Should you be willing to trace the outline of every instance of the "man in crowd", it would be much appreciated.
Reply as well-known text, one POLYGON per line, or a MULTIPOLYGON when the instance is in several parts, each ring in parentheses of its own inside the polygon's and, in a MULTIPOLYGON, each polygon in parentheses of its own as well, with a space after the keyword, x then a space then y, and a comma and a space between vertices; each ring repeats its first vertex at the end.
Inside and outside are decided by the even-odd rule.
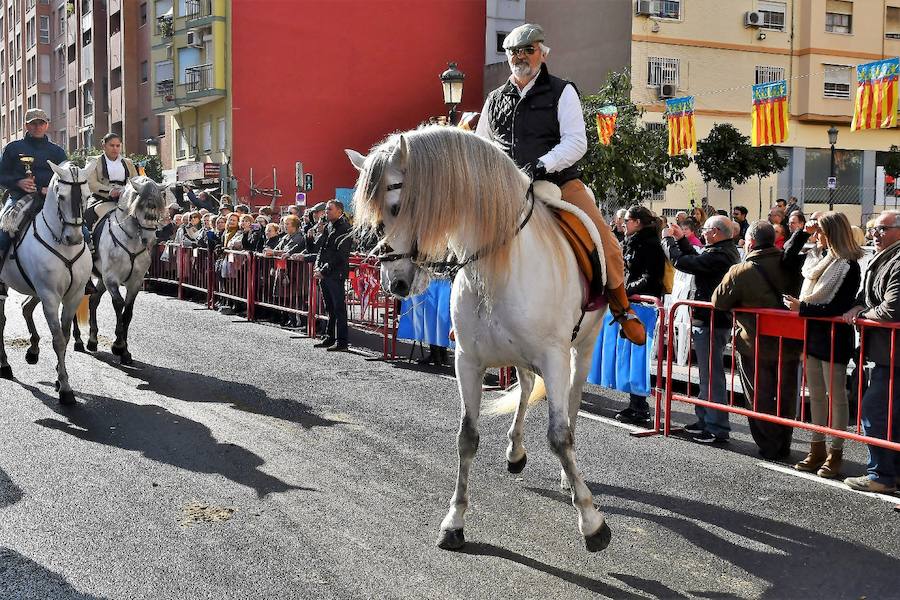
MULTIPOLYGON (((856 306, 842 317, 849 323, 856 323, 857 318, 896 324, 900 318, 900 218, 900 211, 890 210, 881 213, 874 224, 873 231, 877 253, 867 267, 862 288, 857 298, 856 306)), ((862 422, 866 436, 887 439, 888 423, 891 419, 891 441, 900 441, 900 358, 895 357, 891 365, 891 348, 900 342, 900 335, 895 330, 867 327, 865 331, 864 347, 867 359, 875 363, 869 385, 862 399, 862 422), (887 415, 892 372, 894 377, 893 392, 893 415, 887 415), (892 331, 897 339, 891 342, 892 331)), ((900 475, 900 453, 870 444, 867 475, 845 479, 846 485, 856 490, 885 493, 895 493, 900 475)))
POLYGON ((732 219, 738 226, 738 233, 736 236, 736 240, 743 240, 749 227, 749 222, 747 221, 748 209, 744 206, 735 206, 732 212, 732 219))
POLYGON ((287 215, 282 220, 284 227, 285 233, 274 249, 275 253, 283 253, 289 256, 297 254, 301 254, 306 250, 307 244, 306 237, 300 229, 300 219, 294 215, 287 215))
POLYGON ((792 234, 797 231, 800 231, 804 229, 806 221, 806 218, 801 211, 795 209, 795 211, 788 213, 788 225, 789 229, 792 234))
MULTIPOLYGON (((783 309, 783 294, 797 296, 802 279, 796 256, 805 239, 795 235, 785 253, 775 247, 775 228, 767 221, 757 221, 750 226, 745 238, 747 254, 744 262, 732 267, 712 295, 712 303, 716 309, 726 311, 738 308, 760 308, 783 309)), ((798 372, 802 342, 786 339, 782 340, 780 367, 779 375, 779 339, 760 335, 757 350, 756 314, 739 312, 734 315, 737 323, 736 346, 739 372, 747 407, 763 413, 774 414, 790 419, 794 418, 797 394, 798 372), (779 381, 781 402, 778 409, 779 381)), ((751 418, 749 422, 751 433, 763 457, 770 460, 785 458, 790 454, 792 427, 785 426, 751 418)))
POLYGON ((784 211, 787 207, 787 202, 782 198, 777 198, 775 205, 771 208, 778 208, 784 211))
POLYGON ((578 163, 585 153, 587 148, 584 116, 577 90, 571 82, 550 75, 545 61, 550 50, 545 44, 544 30, 537 24, 525 24, 512 30, 503 41, 511 73, 509 80, 488 95, 476 128, 476 134, 499 144, 519 167, 529 172, 535 180, 544 179, 560 186, 563 200, 573 204, 586 213, 594 223, 602 241, 607 277, 607 297, 611 311, 621 326, 623 334, 635 343, 645 344, 646 335, 643 326, 629 305, 624 286, 624 266, 621 248, 616 237, 600 212, 591 193, 582 182, 578 163))
MULTIPOLYGON (((675 269, 695 276, 696 301, 710 301, 713 292, 730 268, 741 260, 734 239, 734 232, 729 218, 716 215, 708 218, 702 230, 706 243, 704 252, 698 252, 685 237, 681 228, 676 226, 667 228, 663 231, 663 249, 675 269)), ((726 312, 716 311, 711 314, 708 309, 696 308, 692 316, 692 333, 700 375, 700 398, 712 402, 723 404, 727 403, 725 378, 724 355, 725 346, 730 334, 731 318, 726 312)), ((695 406, 697 421, 685 428, 696 441, 703 443, 725 443, 730 435, 728 412, 695 406)))
MULTIPOLYGON (((22 139, 11 142, 4 148, 0 162, 0 184, 8 190, 9 194, 0 216, 5 215, 23 196, 32 195, 42 205, 53 172, 47 161, 59 164, 67 160, 66 152, 59 146, 50 141, 46 134, 49 126, 49 117, 42 109, 28 109, 25 115, 25 135, 22 139), (30 164, 31 175, 26 174, 26 164, 30 164)), ((0 269, 1 271, 14 237, 8 231, 0 230, 0 269)))
POLYGON ((795 196, 791 196, 789 200, 784 207, 785 213, 788 217, 794 212, 800 212, 801 210, 799 205, 798 200, 795 196))
POLYGON ((315 265, 314 275, 320 282, 329 319, 326 338, 314 346, 324 347, 329 351, 343 351, 348 349, 348 329, 345 290, 345 282, 349 274, 349 258, 352 245, 351 226, 344 214, 343 204, 337 200, 332 200, 327 203, 326 214, 328 222, 320 240, 318 256, 315 265))

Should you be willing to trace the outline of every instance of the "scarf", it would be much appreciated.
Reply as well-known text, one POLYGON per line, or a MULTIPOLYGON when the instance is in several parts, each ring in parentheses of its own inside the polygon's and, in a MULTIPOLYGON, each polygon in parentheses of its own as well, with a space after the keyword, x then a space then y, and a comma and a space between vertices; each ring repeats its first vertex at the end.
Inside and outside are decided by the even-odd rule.
POLYGON ((833 253, 823 253, 818 248, 808 252, 802 271, 804 279, 800 294, 800 300, 808 304, 815 304, 822 305, 830 303, 834 298, 850 269, 849 262, 839 258, 833 253))
POLYGON ((232 228, 228 227, 225 231, 223 237, 223 245, 227 247, 229 243, 234 237, 237 233, 239 228, 237 227, 232 228))

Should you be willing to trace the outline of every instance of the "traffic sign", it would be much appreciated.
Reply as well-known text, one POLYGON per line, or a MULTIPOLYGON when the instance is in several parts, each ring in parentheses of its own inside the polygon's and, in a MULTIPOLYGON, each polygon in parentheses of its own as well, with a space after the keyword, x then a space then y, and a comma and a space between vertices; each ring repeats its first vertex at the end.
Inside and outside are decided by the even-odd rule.
POLYGON ((295 163, 295 180, 298 190, 302 190, 303 188, 304 177, 303 164, 300 160, 295 163))
POLYGON ((299 206, 306 206, 306 194, 303 192, 297 192, 295 198, 295 204, 299 206))
POLYGON ((827 182, 827 189, 832 190, 836 189, 837 185, 836 177, 828 177, 827 182))

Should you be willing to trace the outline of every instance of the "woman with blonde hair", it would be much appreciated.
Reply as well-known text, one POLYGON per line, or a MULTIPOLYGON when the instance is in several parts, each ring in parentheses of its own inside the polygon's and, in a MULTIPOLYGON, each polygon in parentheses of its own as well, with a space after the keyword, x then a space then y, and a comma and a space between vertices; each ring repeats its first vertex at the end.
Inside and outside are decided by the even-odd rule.
MULTIPOLYGON (((864 253, 854 238, 850 223, 845 214, 831 211, 806 222, 806 231, 815 235, 816 247, 808 252, 802 271, 805 279, 798 299, 785 294, 783 303, 791 310, 805 317, 831 317, 840 316, 853 307, 861 281, 861 271, 858 262, 864 253)), ((845 431, 848 425, 847 364, 852 357, 855 345, 854 330, 849 324, 824 321, 808 320, 806 326, 807 379, 809 388, 812 423, 845 431)), ((826 454, 825 434, 813 432, 809 454, 793 467, 799 471, 814 472, 822 477, 832 479, 839 476, 842 465, 843 438, 834 437, 826 454)))

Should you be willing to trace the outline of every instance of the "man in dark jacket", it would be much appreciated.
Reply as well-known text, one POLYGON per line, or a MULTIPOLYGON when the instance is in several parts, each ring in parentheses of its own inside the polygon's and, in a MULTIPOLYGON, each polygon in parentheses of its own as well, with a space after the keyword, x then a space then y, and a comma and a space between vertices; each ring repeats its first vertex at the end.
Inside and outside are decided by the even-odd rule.
MULTIPOLYGON (((701 254, 692 246, 678 226, 668 227, 663 233, 663 249, 676 270, 694 275, 696 291, 694 300, 709 302, 714 290, 731 267, 740 261, 740 255, 734 242, 731 222, 723 216, 713 216, 706 221, 702 231, 707 243, 701 254)), ((708 309, 694 308, 692 318, 692 335, 700 376, 700 398, 712 402, 727 404, 725 377, 724 352, 731 328, 731 319, 727 312, 715 311, 711 315, 708 309)), ((697 421, 685 428, 698 442, 707 443, 726 442, 731 434, 727 412, 695 406, 697 421)))
POLYGON ((314 275, 320 282, 329 319, 326 339, 314 346, 324 347, 329 351, 343 351, 348 349, 348 331, 345 289, 345 282, 349 274, 349 258, 352 246, 351 225, 344 215, 343 204, 337 200, 332 200, 327 203, 326 214, 328 221, 319 244, 319 250, 315 265, 314 275))
MULTIPOLYGON (((757 315, 739 311, 735 316, 737 331, 735 341, 740 376, 747 407, 763 413, 773 414, 790 419, 794 418, 797 399, 798 372, 802 341, 761 336, 757 339, 757 315)), ((731 268, 713 293, 712 302, 716 310, 731 310, 737 308, 757 308, 784 309, 783 295, 799 288, 800 279, 795 260, 788 250, 784 255, 775 245, 775 228, 767 221, 757 221, 751 225, 745 239, 748 252, 744 262, 731 268)), ((763 457, 770 460, 785 458, 790 454, 792 427, 751 418, 749 422, 751 433, 763 457)))
MULTIPOLYGON (((877 253, 867 267, 862 288, 852 309, 844 314, 845 321, 856 324, 857 318, 896 324, 900 319, 900 211, 882 211, 875 223, 874 236, 877 253)), ((891 418, 891 441, 900 441, 900 359, 895 357, 891 365, 891 350, 900 340, 900 332, 885 328, 866 327, 864 345, 867 359, 875 363, 870 382, 862 401, 862 423, 867 436, 887 439, 888 423, 891 418), (892 416, 889 417, 888 406, 892 373, 893 381, 892 416), (891 341, 892 332, 897 339, 893 345, 891 341)), ((870 444, 867 475, 845 479, 845 483, 853 489, 872 492, 895 493, 900 475, 900 453, 870 444)))

